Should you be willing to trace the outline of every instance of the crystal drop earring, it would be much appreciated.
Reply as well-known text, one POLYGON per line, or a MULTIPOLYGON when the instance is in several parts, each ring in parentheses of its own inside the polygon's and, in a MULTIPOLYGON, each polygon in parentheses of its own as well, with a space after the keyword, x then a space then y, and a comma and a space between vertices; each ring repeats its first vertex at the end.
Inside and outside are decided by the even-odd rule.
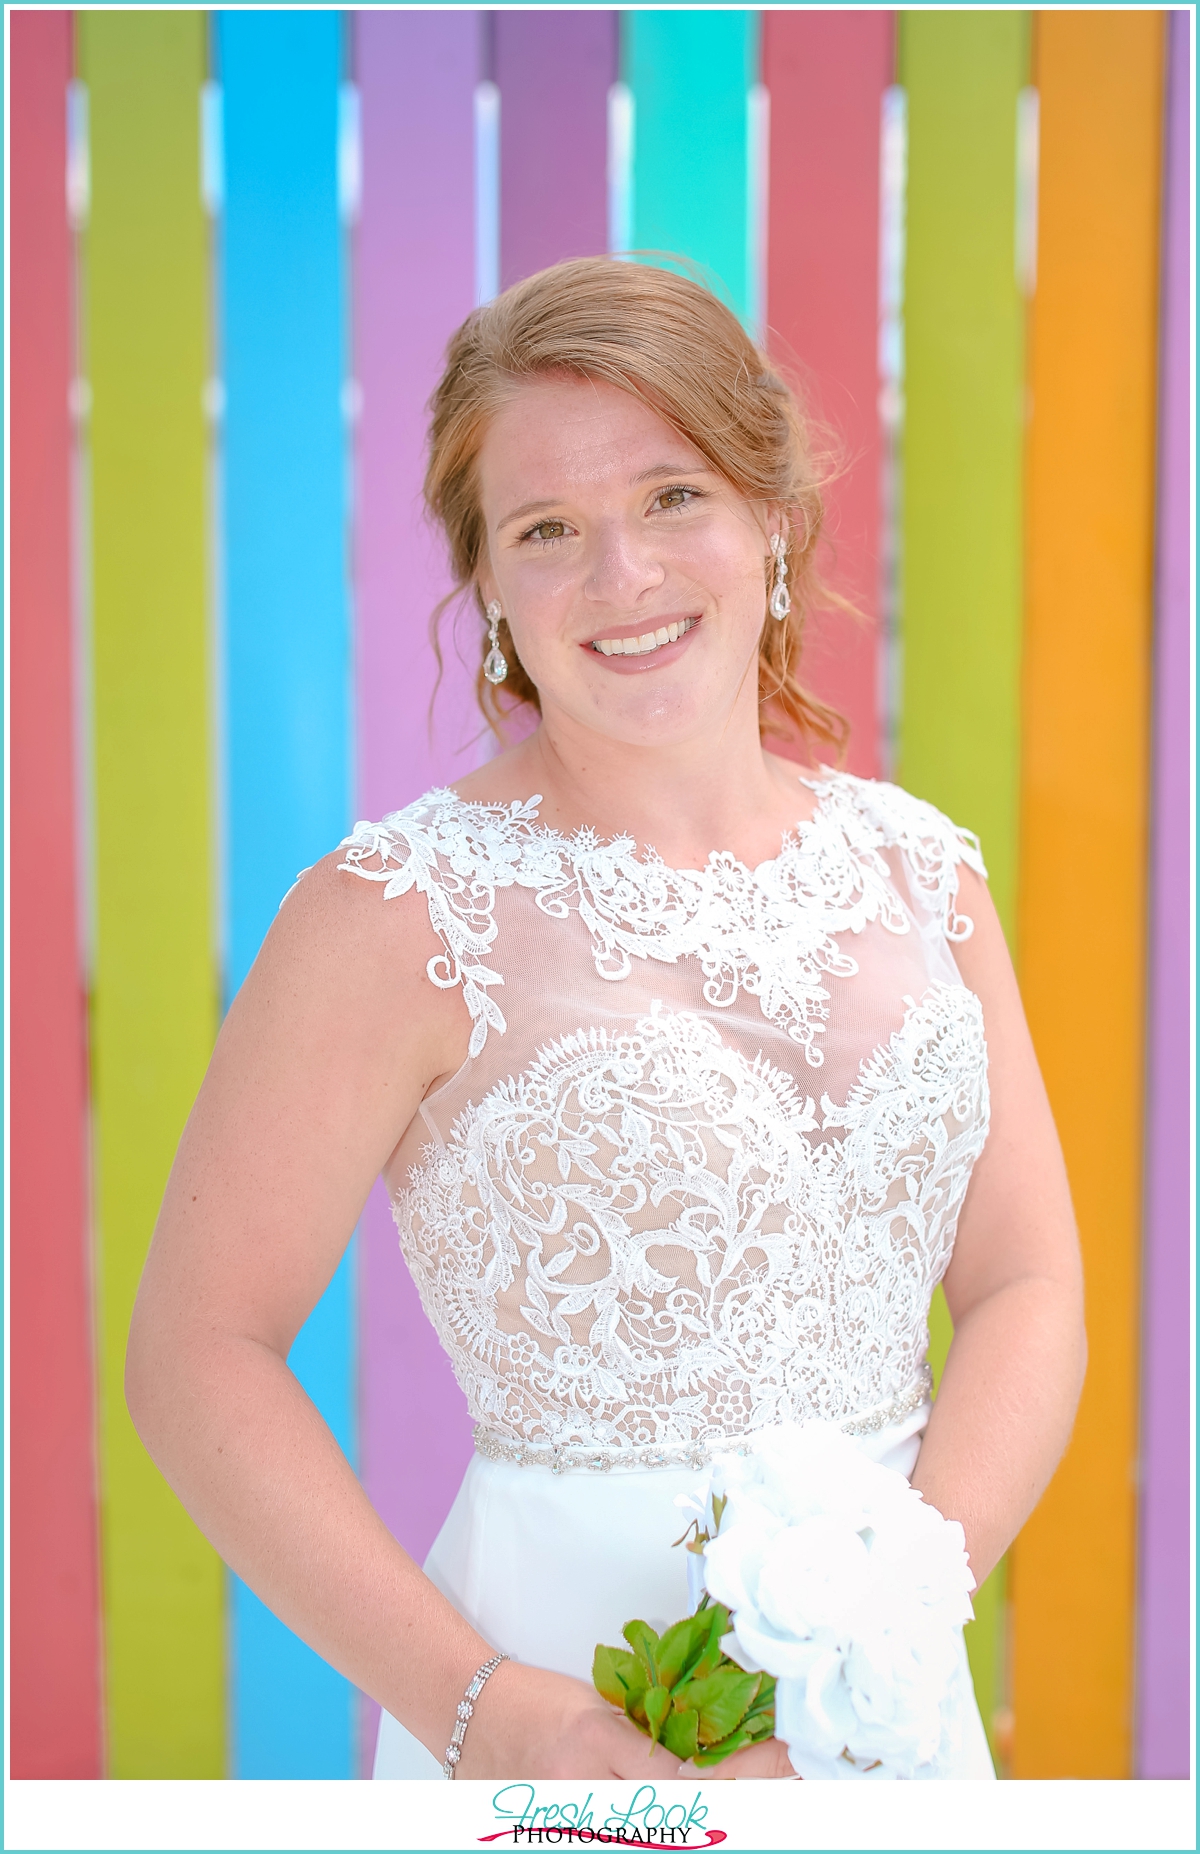
POLYGON ((791 608, 791 598, 786 583, 789 571, 786 556, 786 543, 782 534, 777 532, 771 539, 771 548, 775 564, 774 584, 769 598, 768 608, 772 617, 781 623, 788 615, 791 608))
POLYGON ((500 604, 495 600, 487 605, 486 614, 489 625, 489 638, 491 647, 484 663, 484 674, 489 683, 495 686, 504 682, 508 673, 508 664, 499 643, 498 627, 502 612, 500 604))

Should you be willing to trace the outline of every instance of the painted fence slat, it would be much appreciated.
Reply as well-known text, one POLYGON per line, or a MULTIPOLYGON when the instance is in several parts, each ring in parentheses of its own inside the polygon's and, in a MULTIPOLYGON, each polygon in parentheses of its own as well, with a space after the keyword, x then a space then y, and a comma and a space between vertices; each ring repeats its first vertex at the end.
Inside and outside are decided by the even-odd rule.
MULTIPOLYGON (((344 402, 347 350, 345 235, 339 205, 339 129, 344 47, 340 13, 236 10, 216 14, 223 117, 223 191, 219 277, 224 388, 223 495, 227 996, 240 987, 283 896, 300 870, 334 847, 350 823, 351 655, 346 544, 348 455, 344 402)), ((278 1620, 240 1580, 232 1578, 232 1749, 235 1775, 243 1778, 348 1777, 356 1773, 357 1698, 351 1685, 278 1620)), ((354 1244, 296 1339, 289 1362, 352 1463, 356 1457, 354 1244)))
POLYGON ((787 9, 763 15, 763 79, 770 97, 766 315, 769 341, 785 365, 798 363, 814 414, 834 430, 844 472, 827 492, 828 530, 836 549, 824 572, 869 618, 865 626, 839 613, 818 613, 806 637, 803 677, 852 723, 848 769, 867 778, 880 772, 880 641, 878 632, 881 533, 878 314, 881 107, 894 65, 894 16, 888 12, 787 9))
POLYGON ((947 10, 902 14, 901 78, 908 94, 908 159, 901 600, 903 671, 898 774, 902 782, 981 836, 993 896, 1010 941, 1014 923, 1019 801, 1019 679, 1022 597, 1022 501, 1024 310, 1014 263, 1017 95, 1028 79, 1028 14, 947 10))
POLYGON ((225 1774, 222 1567, 141 1446, 125 1409, 122 1368, 133 1299, 175 1148, 211 1050, 218 1016, 213 943, 206 425, 201 398, 209 364, 206 230, 200 198, 199 107, 205 60, 203 15, 191 11, 84 12, 76 17, 90 118, 90 201, 83 274, 90 459, 96 931, 92 1026, 101 1521, 109 1777, 210 1778, 225 1774))
POLYGON ((616 76, 617 15, 608 11, 547 9, 543 11, 499 10, 492 15, 493 77, 500 91, 500 279, 502 288, 543 268, 571 257, 604 253, 607 243, 607 98, 616 76))
MULTIPOLYGON (((898 779, 980 835, 997 910, 1011 941, 1014 923, 1019 785, 1019 679, 1022 607, 1023 306, 1014 266, 1017 98, 1028 77, 1028 16, 1021 12, 934 11, 902 14, 900 73, 908 98, 907 244, 904 287, 905 387, 900 608, 902 671, 898 779)), ((979 1590, 967 1639, 981 1712, 995 1751, 1004 1701, 1004 1565, 979 1590)), ((933 1321, 936 1351, 949 1336, 933 1321)))
POLYGON ((1038 278, 1032 313, 1021 889, 1019 928, 1020 968, 1026 1007, 1067 1160, 1083 1248, 1090 1364, 1073 1440, 1053 1483, 1014 1547, 1014 1773, 1019 1777, 1122 1778, 1131 1774, 1144 992, 1157 337, 1159 192, 1164 17, 1156 11, 1082 10, 1038 14, 1035 70, 1041 105, 1038 278))
POLYGON ((1189 1485, 1191 1465, 1189 1178, 1192 1135, 1187 997, 1189 993, 1190 831, 1190 530, 1192 503, 1190 448, 1189 256, 1193 218, 1190 194, 1190 14, 1170 14, 1160 349, 1153 804, 1146 1119, 1146 1207, 1142 1326, 1141 1513, 1139 1568, 1136 1775, 1141 1778, 1186 1778, 1190 1767, 1189 1485))
POLYGON ((632 248, 652 262, 663 262, 663 254, 690 260, 745 321, 753 314, 756 279, 751 275, 748 150, 750 131, 749 93, 759 76, 759 15, 751 10, 630 10, 621 14, 621 69, 634 101, 632 248))
POLYGON ((14 1778, 98 1778, 101 1774, 99 1590, 86 1151, 86 1033, 77 887, 75 656, 72 616, 71 432, 68 399, 72 370, 72 255, 65 194, 67 89, 72 72, 72 21, 68 12, 49 10, 13 14, 10 43, 10 234, 11 954, 10 1387, 11 1771, 14 1778))
MULTIPOLYGON (((355 242, 355 368, 363 403, 357 427, 355 542, 357 645, 357 812, 375 820, 433 786, 460 778, 477 763, 480 719, 472 694, 480 631, 478 619, 443 620, 444 675, 434 703, 435 662, 429 643, 429 616, 450 585, 445 561, 420 512, 426 401, 436 381, 446 341, 475 304, 473 97, 480 75, 481 17, 471 9, 363 12, 355 16, 357 82, 361 98, 364 191, 355 242), (437 189, 412 184, 414 176, 436 171, 437 189)), ((405 1268, 383 1185, 376 1184, 361 1222, 361 1476, 374 1507, 410 1554, 422 1562, 450 1506, 473 1446, 465 1402, 405 1268)), ((364 1701, 361 1769, 369 1772, 379 1713, 374 1701, 364 1701)))

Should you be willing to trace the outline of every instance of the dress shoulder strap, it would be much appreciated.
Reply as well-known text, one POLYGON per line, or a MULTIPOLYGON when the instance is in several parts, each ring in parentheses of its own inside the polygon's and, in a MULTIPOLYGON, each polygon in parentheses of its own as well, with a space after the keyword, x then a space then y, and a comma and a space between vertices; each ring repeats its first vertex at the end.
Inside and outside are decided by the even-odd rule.
POLYGON ((863 779, 847 774, 835 775, 831 797, 836 806, 853 815, 872 837, 878 848, 898 848, 903 858, 913 898, 937 922, 948 941, 963 941, 973 932, 973 922, 957 912, 958 868, 962 862, 986 879, 987 873, 977 835, 957 825, 930 803, 889 782, 863 779))
POLYGON ((468 1053, 478 1056, 491 1028, 503 1035, 507 1021, 490 991, 505 981, 489 962, 497 933, 494 911, 496 891, 521 880, 523 826, 537 815, 538 798, 508 806, 475 804, 463 800, 447 788, 435 788, 413 803, 376 823, 360 821, 342 844, 346 859, 337 866, 345 872, 382 885, 385 900, 416 890, 425 897, 430 922, 445 951, 428 962, 427 976, 443 990, 460 986, 473 1022, 468 1053))

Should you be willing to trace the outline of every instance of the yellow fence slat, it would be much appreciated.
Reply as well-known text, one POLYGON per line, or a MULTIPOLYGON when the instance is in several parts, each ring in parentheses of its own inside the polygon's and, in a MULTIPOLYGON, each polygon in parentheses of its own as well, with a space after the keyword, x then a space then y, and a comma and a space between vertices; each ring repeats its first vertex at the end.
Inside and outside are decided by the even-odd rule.
POLYGON ((204 384, 209 365, 207 235, 200 194, 199 105, 205 66, 205 14, 137 9, 77 14, 90 123, 90 207, 83 256, 85 364, 91 387, 90 453, 96 949, 92 1003, 102 1550, 109 1775, 120 1778, 219 1778, 224 1770, 222 1567, 142 1449, 126 1411, 121 1381, 133 1295, 176 1144, 210 1052, 218 1017, 213 923, 204 384))

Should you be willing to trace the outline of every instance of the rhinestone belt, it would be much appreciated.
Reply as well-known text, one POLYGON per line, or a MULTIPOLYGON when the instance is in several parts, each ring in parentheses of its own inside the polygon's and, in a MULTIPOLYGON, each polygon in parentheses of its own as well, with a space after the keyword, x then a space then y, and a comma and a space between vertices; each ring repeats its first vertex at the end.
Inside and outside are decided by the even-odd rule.
MULTIPOLYGON (((556 1473, 580 1469, 597 1472, 638 1468, 706 1467, 715 1455, 732 1452, 743 1455, 752 1452, 756 1431, 738 1437, 714 1436, 683 1444, 613 1445, 559 1444, 513 1440, 477 1423, 473 1431, 476 1450, 486 1459, 521 1466, 544 1466, 556 1473)), ((842 1420, 838 1425, 844 1433, 854 1436, 874 1434, 901 1420, 930 1398, 933 1379, 927 1364, 907 1392, 862 1414, 842 1420)))

